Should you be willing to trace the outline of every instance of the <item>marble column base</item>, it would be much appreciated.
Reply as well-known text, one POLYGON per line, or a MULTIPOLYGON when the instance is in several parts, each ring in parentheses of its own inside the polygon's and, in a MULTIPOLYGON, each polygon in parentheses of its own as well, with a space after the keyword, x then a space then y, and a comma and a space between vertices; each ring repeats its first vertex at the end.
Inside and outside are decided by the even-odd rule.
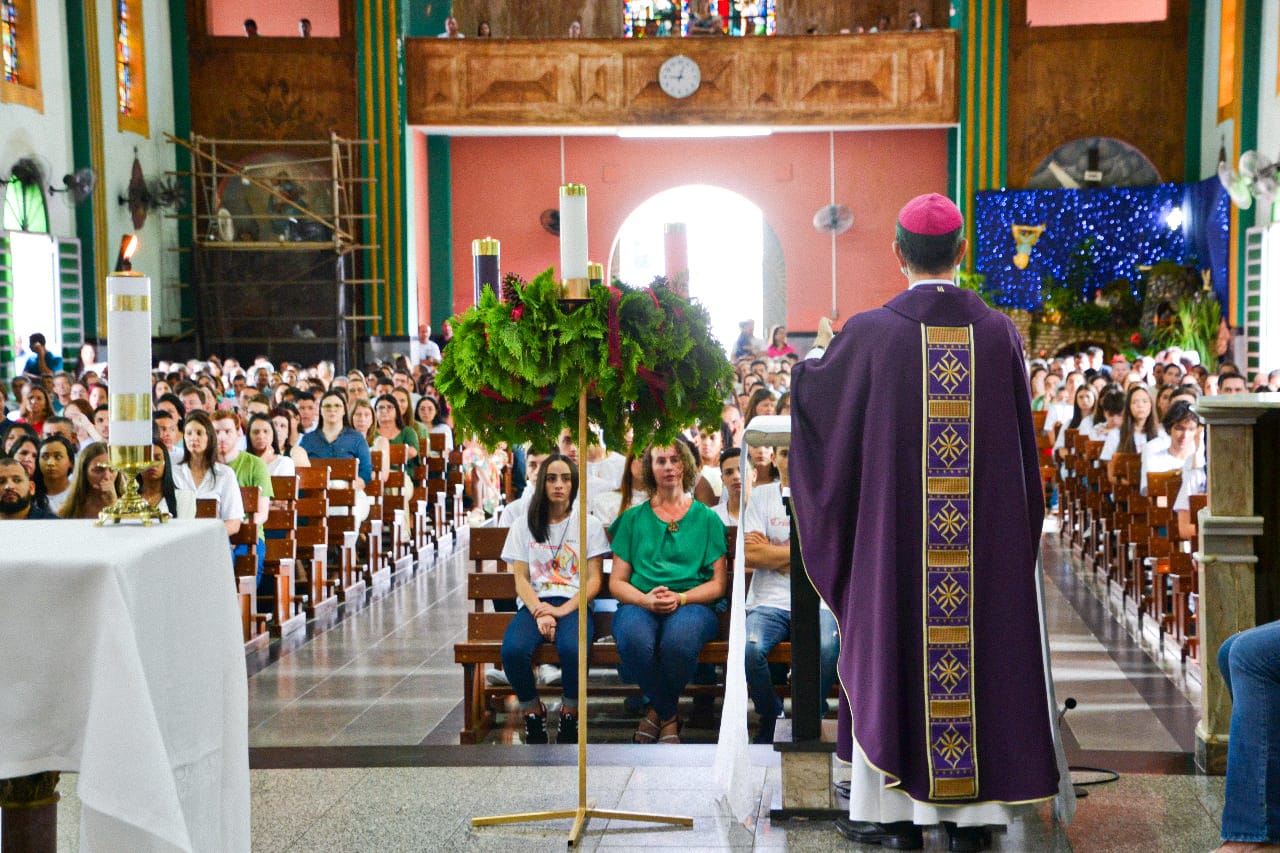
POLYGON ((60 773, 52 771, 23 777, 0 779, 0 853, 55 853, 57 846, 56 805, 60 796, 56 791, 60 773))
POLYGON ((808 809, 829 809, 835 806, 832 788, 831 752, 785 752, 781 754, 782 800, 783 810, 808 809))
POLYGON ((1195 760, 1197 772, 1204 775, 1217 776, 1225 776, 1227 765, 1228 743, 1229 739, 1227 735, 1213 735, 1206 732, 1202 721, 1196 728, 1196 743, 1195 760))

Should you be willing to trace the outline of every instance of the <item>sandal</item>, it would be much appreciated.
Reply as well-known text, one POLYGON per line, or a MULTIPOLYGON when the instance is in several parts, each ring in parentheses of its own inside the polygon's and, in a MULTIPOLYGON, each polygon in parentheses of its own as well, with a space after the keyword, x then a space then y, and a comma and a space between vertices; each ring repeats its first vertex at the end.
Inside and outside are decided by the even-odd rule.
POLYGON ((641 719, 637 730, 633 738, 633 742, 639 744, 651 744, 657 742, 660 734, 659 720, 656 713, 651 708, 641 719))
POLYGON ((661 722, 660 734, 658 742, 662 744, 681 744, 679 734, 682 728, 682 721, 677 713, 671 718, 661 722))

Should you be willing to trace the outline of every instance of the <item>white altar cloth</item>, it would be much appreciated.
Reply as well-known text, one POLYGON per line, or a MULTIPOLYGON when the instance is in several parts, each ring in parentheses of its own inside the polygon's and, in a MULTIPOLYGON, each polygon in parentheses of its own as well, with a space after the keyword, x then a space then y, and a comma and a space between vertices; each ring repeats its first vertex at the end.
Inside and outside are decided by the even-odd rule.
POLYGON ((83 806, 79 840, 84 851, 249 851, 250 839, 246 665, 226 530, 220 521, 192 520, 144 528, 134 525, 97 528, 87 521, 0 522, 0 779, 54 770, 78 772, 77 792, 83 806))

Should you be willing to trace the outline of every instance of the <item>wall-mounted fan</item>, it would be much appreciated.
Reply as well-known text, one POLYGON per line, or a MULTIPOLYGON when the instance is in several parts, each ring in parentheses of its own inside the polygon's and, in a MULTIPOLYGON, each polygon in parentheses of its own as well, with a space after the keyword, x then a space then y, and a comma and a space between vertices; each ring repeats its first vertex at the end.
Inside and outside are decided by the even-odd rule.
POLYGON ((64 175, 62 190, 51 185, 48 189, 50 193, 66 193, 68 199, 73 206, 77 206, 85 201, 92 193, 96 183, 96 176, 92 169, 85 168, 77 170, 74 174, 64 175))
POLYGON ((560 213, 558 209, 553 208, 549 208, 542 211, 539 218, 540 225, 550 234, 554 236, 559 236, 560 232, 560 213))
POLYGON ((821 233, 842 234, 852 226, 854 219, 851 209, 845 205, 830 204, 821 208, 814 214, 812 222, 814 228, 821 233))
POLYGON ((118 196, 118 200, 121 206, 128 206, 135 231, 140 231, 144 226, 148 213, 153 210, 180 209, 186 204, 186 197, 175 181, 166 181, 162 179, 147 180, 143 174, 142 168, 135 149, 135 154, 127 194, 118 196))
POLYGON ((1277 179, 1277 173, 1280 169, 1280 164, 1270 162, 1265 156, 1256 151, 1251 150, 1243 153, 1240 158, 1238 170, 1232 169, 1224 156, 1220 159, 1217 172, 1219 179, 1235 205, 1241 209, 1249 209, 1255 197, 1261 204, 1269 206, 1273 203, 1280 188, 1280 183, 1277 179))

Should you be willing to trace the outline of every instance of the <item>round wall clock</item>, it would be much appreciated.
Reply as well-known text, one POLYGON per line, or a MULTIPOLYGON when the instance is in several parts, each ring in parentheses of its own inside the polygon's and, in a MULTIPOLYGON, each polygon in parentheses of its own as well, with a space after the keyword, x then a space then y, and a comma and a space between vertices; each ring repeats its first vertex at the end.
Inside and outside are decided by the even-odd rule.
POLYGON ((663 62, 659 70, 658 81, 663 91, 672 98, 681 99, 689 97, 698 90, 701 80, 701 73, 698 64, 686 55, 674 55, 663 62))

